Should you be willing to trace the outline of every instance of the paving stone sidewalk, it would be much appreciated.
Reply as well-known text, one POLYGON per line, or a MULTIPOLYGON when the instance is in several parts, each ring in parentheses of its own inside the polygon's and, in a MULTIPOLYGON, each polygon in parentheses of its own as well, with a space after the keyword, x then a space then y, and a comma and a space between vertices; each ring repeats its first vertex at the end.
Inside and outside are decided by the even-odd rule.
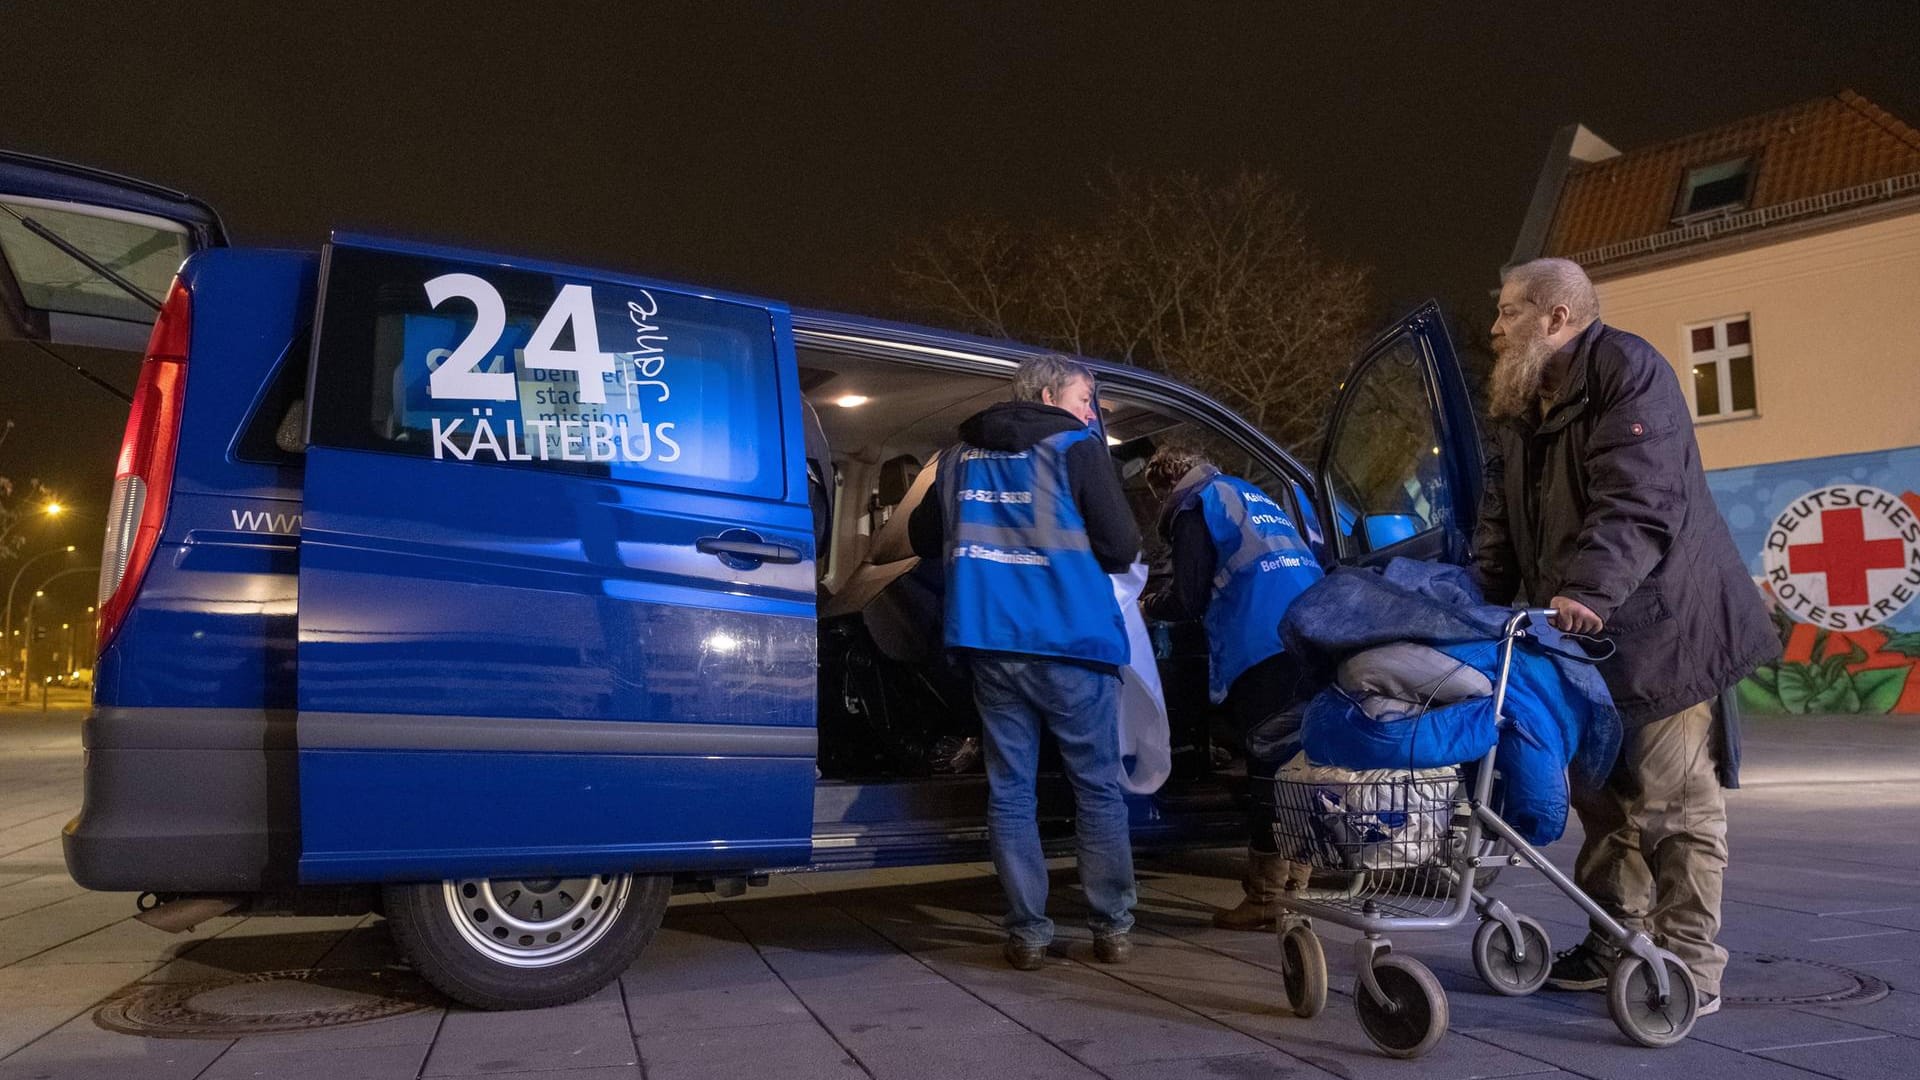
MULTIPOLYGON (((222 918, 177 937, 131 922, 132 896, 85 893, 64 875, 57 833, 79 804, 78 712, 0 712, 0 1079, 314 1077, 341 1080, 483 1075, 575 1080, 714 1077, 1039 1078, 1464 1078, 1566 1073, 1587 1077, 1870 1078, 1915 1076, 1920 1044, 1920 721, 1826 719, 1749 723, 1749 786, 1732 797, 1733 847, 1724 942, 1734 950, 1818 960, 1870 974, 1893 988, 1875 1005, 1832 1008, 1737 1005, 1701 1022, 1687 1044, 1656 1053, 1623 1042, 1597 994, 1496 998, 1473 976, 1465 932, 1398 939, 1395 944, 1431 964, 1450 993, 1453 1030, 1434 1053, 1412 1064, 1378 1056, 1353 1019, 1350 933, 1325 927, 1335 993, 1322 1017, 1300 1021, 1285 1009, 1272 937, 1212 930, 1207 914, 1236 895, 1237 853, 1217 850, 1143 862, 1136 960, 1121 968, 1094 964, 1087 934, 1074 928, 1072 872, 1056 873, 1056 909, 1065 909, 1059 950, 1039 973, 1015 973, 999 960, 998 891, 985 865, 852 874, 785 875, 739 899, 679 896, 649 953, 615 985, 583 1003, 538 1012, 491 1014, 441 1007, 362 1025, 235 1039, 149 1039, 116 1034, 95 1024, 95 1007, 132 983, 306 968, 363 970, 395 960, 378 919, 222 918)), ((1578 912, 1535 876, 1509 871, 1495 892, 1545 922, 1559 945, 1581 933, 1578 912)), ((1551 850, 1564 863, 1578 844, 1571 835, 1551 850)))

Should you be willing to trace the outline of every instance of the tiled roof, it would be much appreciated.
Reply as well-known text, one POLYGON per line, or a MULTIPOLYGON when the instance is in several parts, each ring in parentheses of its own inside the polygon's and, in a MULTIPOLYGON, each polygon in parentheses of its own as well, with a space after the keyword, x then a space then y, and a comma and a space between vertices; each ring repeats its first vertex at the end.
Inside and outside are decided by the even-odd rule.
POLYGON ((1690 169, 1750 155, 1753 181, 1746 208, 1759 209, 1920 172, 1920 131, 1851 91, 1843 92, 1624 153, 1599 162, 1576 164, 1566 177, 1544 254, 1570 256, 1669 230, 1682 183, 1690 169))

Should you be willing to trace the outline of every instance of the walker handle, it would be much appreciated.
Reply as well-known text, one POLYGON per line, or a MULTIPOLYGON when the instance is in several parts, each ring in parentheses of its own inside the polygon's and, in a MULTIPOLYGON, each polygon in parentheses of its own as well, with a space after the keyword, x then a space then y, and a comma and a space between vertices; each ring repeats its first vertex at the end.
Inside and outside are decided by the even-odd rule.
POLYGON ((1531 620, 1550 626, 1556 611, 1550 608, 1516 609, 1505 625, 1503 636, 1510 639, 1520 632, 1523 625, 1531 620))

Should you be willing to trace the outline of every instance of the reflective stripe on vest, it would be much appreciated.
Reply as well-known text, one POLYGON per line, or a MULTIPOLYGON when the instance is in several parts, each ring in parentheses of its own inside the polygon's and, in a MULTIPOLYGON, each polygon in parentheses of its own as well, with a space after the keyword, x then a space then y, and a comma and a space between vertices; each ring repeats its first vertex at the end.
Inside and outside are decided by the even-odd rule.
POLYGON ((1287 511, 1248 482, 1220 474, 1188 496, 1187 507, 1198 503, 1217 553, 1214 592, 1204 619, 1210 644, 1210 696, 1215 703, 1224 700, 1234 681, 1250 667, 1284 650, 1278 627, 1287 608, 1297 596, 1324 574, 1287 511))
POLYGON ((938 480, 946 532, 945 638, 949 647, 1075 659, 1120 666, 1128 661, 1130 650, 1110 579, 1094 558, 1081 513, 1071 497, 1066 466, 1067 449, 1093 434, 1081 429, 1052 436, 1021 452, 992 451, 960 444, 941 454, 938 480))

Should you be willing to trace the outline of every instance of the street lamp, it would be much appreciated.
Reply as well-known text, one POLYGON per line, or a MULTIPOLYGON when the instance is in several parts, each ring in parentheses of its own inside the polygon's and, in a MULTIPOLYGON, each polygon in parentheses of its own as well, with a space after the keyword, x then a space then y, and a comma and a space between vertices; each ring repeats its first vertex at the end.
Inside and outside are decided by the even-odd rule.
POLYGON ((22 683, 23 695, 30 695, 30 680, 35 639, 35 606, 45 595, 44 589, 36 589, 25 605, 25 640, 21 657, 22 683))
MULTIPOLYGON (((9 587, 5 609, 4 634, 0 639, 6 642, 10 651, 13 633, 11 621, 15 591, 26 570, 36 562, 49 556, 61 554, 73 554, 77 546, 70 544, 63 547, 40 553, 29 558, 22 563, 9 587)), ((7 666, 11 667, 14 655, 9 651, 7 666)), ((49 506, 59 506, 53 503, 49 506)))
MULTIPOLYGON (((99 565, 74 567, 56 572, 42 581, 27 605, 28 616, 26 621, 29 628, 33 627, 33 608, 35 601, 46 596, 46 588, 59 579, 76 574, 91 573, 97 574, 101 569, 99 565)), ((31 651, 33 647, 33 636, 30 629, 25 647, 27 651, 25 655, 27 662, 22 664, 22 678, 24 689, 30 674, 31 651)))
POLYGON ((37 562, 49 556, 75 553, 76 545, 68 544, 61 548, 54 549, 34 555, 25 560, 18 569, 9 587, 6 606, 5 627, 7 637, 11 637, 11 615, 14 596, 20 581, 27 569, 37 562))

